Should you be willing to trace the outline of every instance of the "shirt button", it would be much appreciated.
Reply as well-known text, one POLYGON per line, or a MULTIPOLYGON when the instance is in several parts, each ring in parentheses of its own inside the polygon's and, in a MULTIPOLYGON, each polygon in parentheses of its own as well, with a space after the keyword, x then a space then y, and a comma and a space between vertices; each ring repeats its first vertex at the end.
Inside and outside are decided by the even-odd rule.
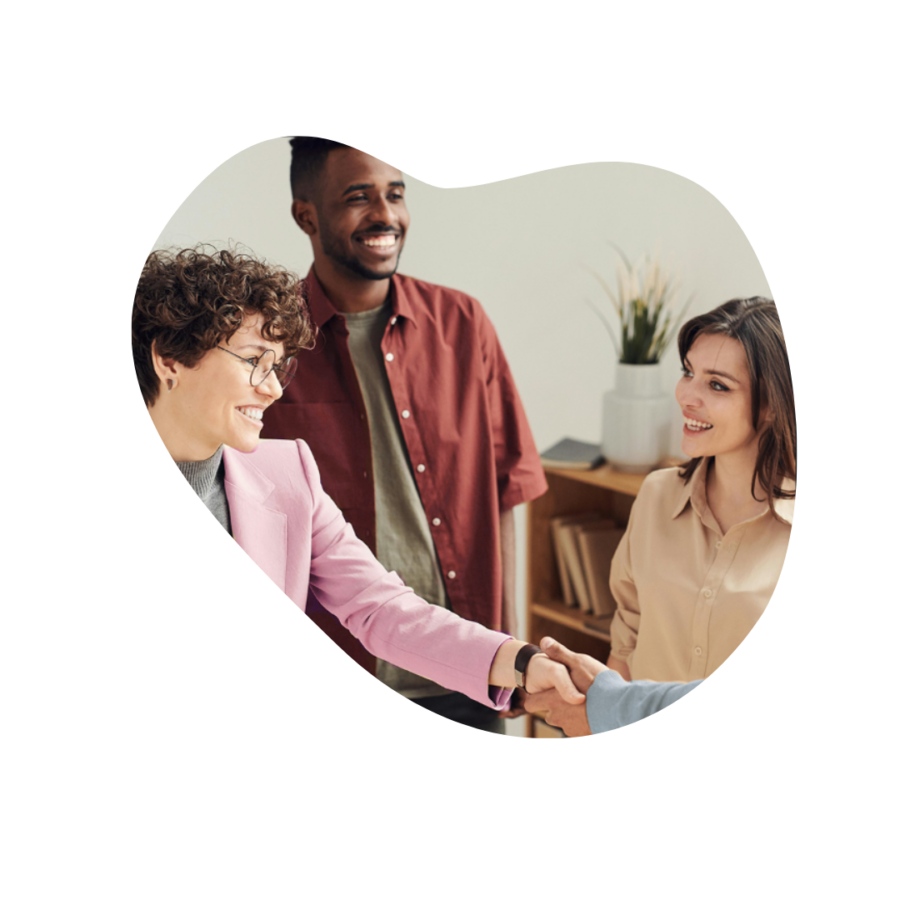
POLYGON ((694 651, 695 655, 700 656, 702 655, 702 648, 698 646, 694 648, 694 651))
POLYGON ((716 549, 720 549, 722 546, 722 541, 717 541, 715 545, 716 549))
POLYGON ((441 519, 436 517, 432 519, 432 525, 436 527, 440 525, 441 523, 441 519))
POLYGON ((703 596, 709 599, 712 595, 712 591, 709 589, 707 589, 703 591, 703 596))
POLYGON ((394 357, 394 355, 390 352, 386 354, 385 358, 387 362, 393 361, 394 357))
POLYGON ((364 470, 362 474, 363 478, 367 478, 367 472, 365 471, 364 470))
POLYGON ((395 325, 397 321, 397 317, 395 316, 391 318, 390 323, 391 325, 395 325))
POLYGON ((448 574, 448 578, 453 579, 457 578, 456 577, 456 572, 452 570, 447 573, 448 574))
POLYGON ((408 419, 411 415, 409 410, 403 410, 401 413, 401 417, 405 419, 408 419))
POLYGON ((422 464, 418 464, 420 465, 417 465, 417 471, 422 474, 425 470, 426 466, 422 464))

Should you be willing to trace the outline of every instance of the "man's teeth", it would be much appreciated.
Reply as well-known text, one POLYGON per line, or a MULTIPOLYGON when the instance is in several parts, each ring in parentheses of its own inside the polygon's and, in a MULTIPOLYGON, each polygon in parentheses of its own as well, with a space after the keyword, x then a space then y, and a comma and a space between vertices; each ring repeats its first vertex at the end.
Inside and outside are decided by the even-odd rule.
POLYGON ((261 421, 263 416, 263 409, 256 407, 246 407, 244 408, 238 408, 239 412, 248 417, 255 420, 261 421))
POLYGON ((696 431, 708 430, 713 427, 711 424, 702 422, 685 417, 683 417, 685 425, 691 430, 696 431))
POLYGON ((362 241, 366 246, 373 247, 384 247, 393 246, 396 242, 396 235, 392 234, 388 235, 376 236, 363 238, 362 241))

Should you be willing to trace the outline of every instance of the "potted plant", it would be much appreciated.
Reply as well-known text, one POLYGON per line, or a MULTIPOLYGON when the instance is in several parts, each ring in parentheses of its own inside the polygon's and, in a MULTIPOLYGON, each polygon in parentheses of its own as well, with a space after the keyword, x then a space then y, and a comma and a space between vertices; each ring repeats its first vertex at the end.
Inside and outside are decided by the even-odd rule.
POLYGON ((602 430, 603 452, 610 464, 621 471, 646 473, 659 464, 667 455, 670 430, 671 395, 662 391, 659 361, 673 339, 690 302, 690 297, 676 316, 675 309, 678 288, 675 279, 663 269, 658 258, 644 257, 633 266, 623 252, 615 247, 618 258, 616 294, 597 273, 593 273, 612 302, 618 319, 618 338, 606 317, 591 303, 592 308, 607 328, 618 356, 615 387, 603 396, 602 430))

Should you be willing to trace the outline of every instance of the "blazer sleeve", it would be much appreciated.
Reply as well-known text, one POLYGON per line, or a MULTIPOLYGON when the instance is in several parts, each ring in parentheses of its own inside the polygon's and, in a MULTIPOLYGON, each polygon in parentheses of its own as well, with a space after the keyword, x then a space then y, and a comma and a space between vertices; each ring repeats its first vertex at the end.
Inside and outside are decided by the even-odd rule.
POLYGON ((363 542, 358 539, 336 505, 323 490, 318 470, 309 447, 301 440, 297 440, 300 462, 312 496, 312 517, 310 590, 322 606, 330 612, 375 656, 434 681, 449 689, 461 692, 480 703, 499 710, 506 706, 513 691, 488 686, 488 676, 496 651, 509 637, 462 618, 417 596, 394 572, 387 572, 363 542))

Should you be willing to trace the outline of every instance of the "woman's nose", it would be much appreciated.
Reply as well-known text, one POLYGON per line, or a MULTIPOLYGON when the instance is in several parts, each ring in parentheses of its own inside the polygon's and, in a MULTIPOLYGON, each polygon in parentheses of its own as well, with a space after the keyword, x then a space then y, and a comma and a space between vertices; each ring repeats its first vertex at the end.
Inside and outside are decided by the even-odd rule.
POLYGON ((687 379, 682 381, 677 394, 677 400, 681 405, 696 408, 700 407, 702 403, 699 393, 695 385, 694 379, 687 379))
POLYGON ((270 371, 268 375, 257 388, 257 390, 267 395, 272 396, 274 400, 280 399, 283 393, 283 389, 274 371, 270 371))

